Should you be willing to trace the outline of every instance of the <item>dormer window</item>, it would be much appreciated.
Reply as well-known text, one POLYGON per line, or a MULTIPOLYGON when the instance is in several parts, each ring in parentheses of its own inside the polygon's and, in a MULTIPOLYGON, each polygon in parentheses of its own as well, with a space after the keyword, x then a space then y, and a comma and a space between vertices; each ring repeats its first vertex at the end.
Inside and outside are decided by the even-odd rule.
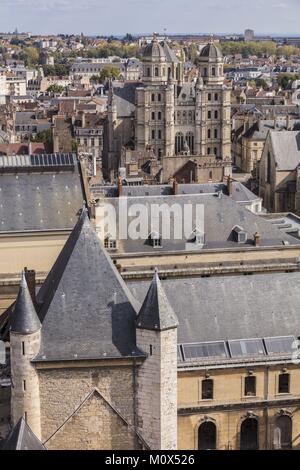
POLYGON ((242 244, 242 243, 246 243, 248 238, 247 233, 244 229, 239 226, 235 226, 232 231, 233 233, 233 237, 235 241, 242 244))
POLYGON ((161 237, 159 233, 155 231, 152 231, 149 235, 149 239, 151 244, 153 248, 158 248, 162 247, 162 241, 161 237))
POLYGON ((104 247, 108 250, 116 250, 117 248, 117 241, 114 239, 107 237, 104 241, 104 247))
POLYGON ((193 243, 195 247, 199 248, 203 248, 203 247, 205 244, 205 233, 201 230, 197 228, 195 228, 192 232, 190 236, 187 241, 189 244, 193 243))

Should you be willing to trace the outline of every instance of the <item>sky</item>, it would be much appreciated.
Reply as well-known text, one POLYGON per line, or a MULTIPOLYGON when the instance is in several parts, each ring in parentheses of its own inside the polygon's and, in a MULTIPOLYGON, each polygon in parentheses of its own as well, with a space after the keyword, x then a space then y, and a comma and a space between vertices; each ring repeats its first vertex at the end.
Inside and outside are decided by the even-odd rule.
POLYGON ((17 26, 19 31, 29 31, 34 34, 75 33, 82 33, 92 35, 119 35, 129 33, 150 33, 154 32, 181 33, 241 33, 247 28, 254 29, 257 34, 281 34, 300 35, 300 0, 0 0, 0 32, 14 31, 17 26))

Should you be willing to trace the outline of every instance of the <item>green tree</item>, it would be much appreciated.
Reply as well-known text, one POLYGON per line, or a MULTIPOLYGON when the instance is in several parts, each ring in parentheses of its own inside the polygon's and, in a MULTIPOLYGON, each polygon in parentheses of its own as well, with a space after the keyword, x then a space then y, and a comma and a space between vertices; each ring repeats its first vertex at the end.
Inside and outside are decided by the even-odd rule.
POLYGON ((51 129, 47 129, 36 134, 36 136, 31 138, 31 141, 34 142, 42 143, 47 144, 50 146, 52 146, 53 142, 52 130, 51 129))
POLYGON ((38 64, 40 56, 39 51, 37 48, 30 46, 28 47, 26 47, 23 52, 26 65, 29 66, 33 66, 38 64))
POLYGON ((102 69, 99 75, 93 75, 90 80, 90 81, 95 83, 99 83, 103 84, 104 83, 110 78, 118 79, 120 75, 120 70, 115 67, 111 66, 107 66, 102 69))
POLYGON ((52 93, 61 93, 63 92, 65 88, 62 86, 57 84, 53 84, 48 87, 47 92, 52 93))

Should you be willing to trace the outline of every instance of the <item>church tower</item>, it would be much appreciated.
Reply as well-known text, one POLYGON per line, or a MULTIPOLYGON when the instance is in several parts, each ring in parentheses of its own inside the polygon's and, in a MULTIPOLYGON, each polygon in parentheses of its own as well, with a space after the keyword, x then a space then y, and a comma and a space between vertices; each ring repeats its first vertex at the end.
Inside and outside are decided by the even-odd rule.
POLYGON ((14 427, 22 417, 23 417, 36 436, 41 438, 40 406, 39 391, 39 383, 37 371, 31 361, 39 352, 41 335, 41 325, 31 298, 24 273, 23 273, 17 298, 11 320, 10 331, 11 370, 12 388, 11 405, 12 423, 14 427))
POLYGON ((138 423, 139 431, 152 450, 173 450, 177 448, 177 332, 178 320, 165 294, 158 276, 156 272, 137 318, 137 346, 149 355, 140 367, 138 373, 138 423))
POLYGON ((201 132, 202 136, 202 142, 201 149, 197 148, 201 155, 212 155, 219 159, 231 159, 231 93, 230 89, 224 86, 224 60, 221 52, 211 39, 210 42, 202 49, 199 59, 199 73, 203 80, 204 87, 202 94, 201 116, 202 126, 201 132))
POLYGON ((179 65, 175 64, 174 59, 170 54, 170 49, 166 42, 160 43, 155 34, 152 40, 144 49, 143 54, 143 75, 142 84, 136 89, 136 128, 135 143, 136 150, 142 154, 148 149, 152 149, 155 155, 159 159, 166 155, 172 156, 174 152, 174 88, 176 80, 180 78, 180 70, 179 65))

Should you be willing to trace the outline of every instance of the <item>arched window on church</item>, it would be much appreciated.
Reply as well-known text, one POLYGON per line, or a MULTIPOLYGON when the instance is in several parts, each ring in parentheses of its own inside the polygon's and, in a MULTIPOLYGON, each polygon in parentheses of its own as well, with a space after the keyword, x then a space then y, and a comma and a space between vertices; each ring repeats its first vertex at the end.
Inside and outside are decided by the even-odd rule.
POLYGON ((192 155, 194 152, 194 134, 192 132, 188 132, 186 135, 186 141, 192 155))
POLYGON ((155 67, 155 77, 158 77, 159 75, 159 71, 158 67, 155 67))
POLYGON ((216 71, 215 67, 212 67, 212 76, 216 76, 216 71))
POLYGON ((160 110, 158 113, 158 120, 161 120, 161 115, 162 117, 160 110))
POLYGON ((184 137, 182 133, 181 132, 177 132, 175 136, 175 154, 177 155, 181 153, 184 147, 184 137))
POLYGON ((199 426, 198 433, 198 450, 215 450, 216 448, 216 425, 211 421, 206 421, 199 426))
POLYGON ((243 421, 241 425, 240 436, 240 450, 257 450, 259 449, 258 444, 258 422, 256 418, 248 418, 243 421))
POLYGON ((216 119, 218 119, 218 113, 217 109, 214 113, 215 120, 216 119))
POLYGON ((211 129, 208 129, 207 134, 208 139, 212 138, 211 137, 211 129))
POLYGON ((292 420, 290 416, 285 415, 281 416, 278 416, 275 423, 273 442, 274 449, 292 449, 292 420))
POLYGON ((146 73, 147 77, 150 77, 151 74, 150 67, 147 67, 147 72, 146 73))

